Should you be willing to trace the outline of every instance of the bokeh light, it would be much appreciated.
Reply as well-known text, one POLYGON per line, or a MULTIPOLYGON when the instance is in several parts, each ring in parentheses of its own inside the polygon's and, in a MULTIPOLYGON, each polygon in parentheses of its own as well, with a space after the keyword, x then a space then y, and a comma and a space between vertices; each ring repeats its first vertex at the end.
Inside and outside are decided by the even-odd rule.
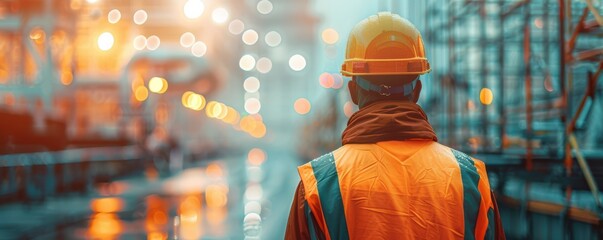
POLYGON ((344 105, 343 110, 346 117, 351 117, 356 110, 356 105, 351 101, 347 101, 344 105))
POLYGON ((256 98, 250 98, 246 100, 244 105, 245 111, 249 113, 250 114, 256 114, 260 111, 261 107, 261 105, 260 101, 256 98))
POLYGON ((261 204, 257 201, 250 201, 246 203, 244 209, 245 215, 247 215, 251 213, 261 214, 261 204))
POLYGON ((268 0, 262 0, 258 2, 257 7, 258 12, 265 15, 271 13, 273 9, 273 4, 268 0))
POLYGON ((136 50, 143 50, 145 47, 146 49, 147 41, 146 37, 142 35, 139 35, 135 37, 133 41, 133 45, 136 50))
POLYGON ((338 73, 334 74, 332 74, 334 82, 333 86, 331 87, 334 89, 341 89, 339 88, 343 87, 344 80, 342 75, 338 73))
POLYGON ((101 198, 93 199, 90 204, 90 207, 94 212, 107 213, 117 212, 123 209, 124 205, 124 203, 123 199, 115 197, 108 197, 106 198, 101 198))
POLYGON ((328 29, 323 30, 322 35, 322 40, 327 44, 333 44, 337 43, 339 39, 339 35, 337 31, 331 28, 326 28, 328 29))
POLYGON ((491 89, 487 88, 482 88, 480 92, 480 102, 485 105, 489 105, 492 103, 493 99, 493 94, 491 89))
POLYGON ((242 40, 245 44, 250 45, 254 45, 258 40, 258 34, 255 30, 251 29, 250 29, 246 31, 245 31, 242 36, 242 40))
POLYGON ((240 114, 235 109, 231 107, 227 107, 227 113, 225 117, 222 120, 227 123, 232 124, 237 124, 240 118, 240 114))
POLYGON ((149 80, 148 89, 152 92, 161 94, 166 92, 168 88, 168 83, 166 79, 159 77, 154 77, 149 80))
POLYGON ((184 13, 185 16, 190 19, 194 19, 198 18, 203 14, 205 6, 201 0, 188 0, 184 5, 183 9, 184 13))
POLYGON ((108 22, 112 24, 114 24, 118 22, 121 18, 121 12, 119 10, 115 9, 114 9, 110 11, 109 10, 108 17, 108 22))
POLYGON ((248 153, 248 161, 250 165, 255 166, 259 166, 265 161, 266 157, 266 153, 261 149, 257 148, 252 148, 248 153))
POLYGON ((306 61, 304 57, 298 54, 294 54, 289 60, 289 65, 291 69, 295 71, 299 71, 303 70, 306 66, 306 61))
POLYGON ((274 47, 279 46, 282 40, 281 36, 278 32, 274 31, 270 31, 265 35, 265 39, 264 39, 267 45, 271 47, 274 47))
POLYGON ((246 71, 250 71, 255 67, 256 61, 254 57, 250 55, 245 55, 243 56, 242 56, 239 62, 239 65, 242 70, 246 71))
POLYGON ((97 43, 100 50, 107 51, 109 50, 113 47, 114 43, 114 38, 112 34, 108 32, 105 32, 99 35, 97 43))
POLYGON ((45 39, 45 32, 41 28, 37 27, 31 31, 29 36, 31 40, 32 40, 39 44, 40 43, 42 43, 45 39))
POLYGON ((188 104, 188 100, 191 95, 196 93, 191 91, 187 91, 183 93, 181 99, 182 105, 188 108, 189 108, 188 104))
POLYGON ((208 208, 220 208, 226 206, 228 197, 227 198, 228 191, 228 187, 221 185, 209 185, 207 188, 205 193, 206 197, 206 204, 208 208))
POLYGON ((138 10, 134 13, 133 18, 133 20, 135 24, 140 25, 144 24, 147 20, 148 19, 148 15, 146 11, 142 10, 138 10))
POLYGON ((334 78, 331 73, 323 72, 319 77, 319 82, 322 87, 327 88, 332 88, 334 84, 334 78))
POLYGON ((212 13, 212 18, 214 22, 220 24, 225 22, 229 18, 229 14, 227 10, 223 8, 216 8, 212 13))
POLYGON ((237 19, 231 21, 228 27, 230 33, 236 35, 240 34, 244 31, 245 25, 241 20, 237 19))
POLYGON ((61 74, 60 81, 63 85, 70 85, 73 81, 73 73, 71 71, 67 70, 63 70, 61 74))
POLYGON ((210 118, 215 118, 214 111, 215 106, 219 103, 215 101, 211 101, 209 102, 208 102, 206 107, 205 110, 206 115, 210 118))
POLYGON ((246 91, 250 93, 253 93, 258 91, 260 87, 260 80, 255 77, 249 77, 246 79, 245 80, 243 85, 245 90, 246 91))
POLYGON ((263 57, 259 59, 258 60, 256 64, 256 70, 261 73, 264 74, 265 74, 271 71, 272 67, 272 62, 269 58, 263 57))
POLYGON ((218 102, 213 102, 213 101, 208 104, 208 108, 205 110, 209 112, 209 114, 208 116, 222 120, 227 114, 228 109, 227 108, 225 104, 218 102))
POLYGON ((184 93, 183 93, 181 101, 182 101, 183 106, 184 106, 190 109, 198 111, 203 109, 205 106, 206 102, 205 98, 201 95, 193 92, 192 91, 188 91, 184 93))
POLYGON ((548 92, 553 92, 554 90, 552 79, 550 74, 548 72, 545 77, 544 82, 543 82, 545 90, 548 92))
POLYGON ((181 46, 186 48, 190 47, 195 43, 196 39, 194 34, 190 32, 186 32, 182 34, 180 38, 180 44, 181 46))
POLYGON ((155 35, 151 35, 147 40, 147 49, 153 51, 151 50, 156 50, 160 45, 160 38, 155 35))
POLYGON ((542 29, 544 26, 544 22, 542 18, 538 17, 534 19, 534 23, 535 27, 540 28, 538 29, 542 29))
POLYGON ((148 89, 144 86, 138 86, 135 91, 134 94, 135 94, 135 98, 136 100, 141 102, 146 100, 148 97, 148 89))
POLYGON ((198 41, 192 46, 191 51, 193 55, 197 57, 201 57, 205 55, 207 51, 207 47, 205 43, 201 41, 198 41))
POLYGON ((267 130, 265 125, 261 122, 259 122, 255 128, 254 127, 253 131, 249 132, 250 135, 256 138, 261 138, 265 136, 267 130))
POLYGON ((311 109, 311 105, 309 101, 307 99, 303 98, 300 98, 296 100, 294 104, 294 109, 298 114, 303 115, 307 114, 310 110, 311 109))

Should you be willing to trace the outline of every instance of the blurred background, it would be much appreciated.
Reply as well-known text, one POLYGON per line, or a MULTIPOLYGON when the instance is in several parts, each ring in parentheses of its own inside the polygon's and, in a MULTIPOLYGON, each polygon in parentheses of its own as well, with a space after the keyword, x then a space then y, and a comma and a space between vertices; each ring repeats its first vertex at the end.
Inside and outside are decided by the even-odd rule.
POLYGON ((603 180, 603 104, 600 80, 603 67, 603 3, 589 0, 428 0, 424 1, 198 0, 0 0, 0 239, 282 239, 293 194, 299 178, 295 167, 338 147, 348 119, 357 109, 347 94, 347 79, 338 73, 344 57, 347 34, 357 22, 380 11, 391 11, 409 19, 421 30, 433 71, 422 78, 424 88, 419 103, 424 108, 442 143, 485 160, 509 239, 599 239, 603 236, 599 190, 603 180))

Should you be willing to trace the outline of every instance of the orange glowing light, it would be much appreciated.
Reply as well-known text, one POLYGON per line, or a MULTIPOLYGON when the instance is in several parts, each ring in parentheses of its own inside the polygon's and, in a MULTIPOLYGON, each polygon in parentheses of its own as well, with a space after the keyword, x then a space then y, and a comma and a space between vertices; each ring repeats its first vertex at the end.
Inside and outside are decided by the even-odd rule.
POLYGON ((222 232, 224 231, 224 227, 223 222, 226 218, 228 211, 226 208, 209 208, 206 214, 208 222, 212 227, 212 231, 214 232, 219 231, 217 232, 222 232))
POLYGON ((255 166, 259 166, 265 161, 266 157, 266 155, 264 151, 258 148, 254 148, 250 150, 248 154, 248 160, 249 164, 255 166))
POLYGON ((225 104, 221 103, 217 103, 219 104, 214 105, 213 112, 214 117, 218 119, 222 120, 225 118, 228 113, 228 109, 225 104))
POLYGON ((258 121, 255 118, 250 115, 243 117, 239 123, 242 130, 246 132, 250 132, 254 130, 258 124, 257 125, 258 121))
POLYGON ((121 210, 123 207, 124 203, 122 199, 120 198, 112 197, 108 197, 110 198, 104 198, 96 199, 92 200, 91 204, 90 205, 92 210, 96 212, 107 213, 117 212, 121 210))
POLYGON ((136 100, 141 102, 146 100, 148 97, 148 89, 146 87, 142 86, 138 86, 135 91, 135 96, 136 100))
POLYGON ((159 77, 154 77, 152 78, 151 78, 148 85, 149 90, 154 93, 162 94, 166 92, 168 88, 168 83, 166 79, 159 77))
POLYGON ((300 98, 296 100, 294 104, 294 108, 297 113, 301 115, 304 115, 308 113, 311 109, 311 105, 309 101, 307 99, 303 98, 300 98))
POLYGON ((71 84, 73 80, 73 73, 72 75, 71 71, 65 70, 63 70, 61 74, 60 80, 63 85, 67 86, 71 84))
POLYGON ((167 224, 168 218, 168 217, 165 212, 161 211, 155 211, 153 214, 153 219, 154 223, 159 225, 163 225, 167 224))
POLYGON ((339 39, 339 35, 337 31, 331 28, 326 28, 322 33, 322 39, 326 44, 330 44, 331 45, 337 43, 339 39))
POLYGON ((183 224, 188 223, 197 223, 200 219, 201 207, 201 203, 200 199, 196 196, 187 196, 183 202, 181 202, 179 210, 180 214, 181 223, 183 224))
POLYGON ((115 213, 98 213, 93 215, 89 228, 88 233, 92 239, 115 239, 117 235, 122 232, 122 225, 120 220, 115 213))
POLYGON ((206 203, 209 208, 218 208, 225 207, 227 203, 228 199, 227 195, 228 193, 228 188, 225 186, 215 185, 211 185, 209 186, 208 186, 205 193, 206 193, 206 203))
POLYGON ((78 10, 80 9, 82 4, 81 0, 71 0, 70 6, 72 10, 78 10))
POLYGON ((185 106, 191 109, 198 111, 202 110, 205 107, 206 103, 206 99, 202 95, 191 92, 185 92, 183 95, 183 103, 184 105, 184 100, 186 96, 186 102, 185 106))
POLYGON ((222 177, 224 174, 222 168, 219 164, 215 163, 212 163, 208 165, 206 169, 206 174, 211 177, 222 177))
POLYGON ((250 135, 256 138, 261 138, 265 136, 267 130, 265 125, 264 124, 260 122, 250 133, 250 135))
POLYGON ((147 240, 163 240, 168 239, 166 233, 158 232, 150 232, 148 235, 147 240))
POLYGON ((240 116, 238 112, 233 108, 228 106, 227 111, 228 109, 227 114, 223 119, 224 122, 231 124, 237 124, 239 120, 240 116))
POLYGON ((45 39, 45 32, 41 28, 37 27, 31 31, 29 36, 30 38, 30 39, 39 44, 43 42, 45 39))
POLYGON ((492 103, 493 99, 493 94, 491 89, 487 88, 482 88, 480 92, 480 102, 485 105, 489 105, 492 103))
MULTIPOLYGON (((215 101, 211 101, 207 103, 207 106, 205 110, 206 111, 206 115, 211 118, 216 118, 217 116, 218 115, 214 113, 217 112, 214 110, 219 103, 215 101)), ((218 113, 219 115, 219 112, 218 113)))

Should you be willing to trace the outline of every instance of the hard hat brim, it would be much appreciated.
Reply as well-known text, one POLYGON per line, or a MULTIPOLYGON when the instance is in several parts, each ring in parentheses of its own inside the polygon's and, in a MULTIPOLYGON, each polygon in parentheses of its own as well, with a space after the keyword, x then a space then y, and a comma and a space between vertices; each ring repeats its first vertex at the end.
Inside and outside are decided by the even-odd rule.
POLYGON ((341 73, 345 76, 357 76, 380 75, 422 75, 431 71, 430 65, 426 58, 406 58, 404 59, 347 59, 343 62, 341 73))

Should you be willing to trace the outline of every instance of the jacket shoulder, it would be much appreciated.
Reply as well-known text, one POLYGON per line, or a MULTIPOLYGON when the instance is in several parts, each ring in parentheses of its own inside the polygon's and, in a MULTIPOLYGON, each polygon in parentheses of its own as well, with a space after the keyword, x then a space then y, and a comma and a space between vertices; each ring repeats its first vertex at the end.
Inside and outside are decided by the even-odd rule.
POLYGON ((470 155, 458 150, 452 148, 446 147, 449 148, 457 162, 459 163, 459 167, 464 168, 475 169, 480 172, 483 171, 485 172, 486 168, 484 162, 471 156, 470 155))

